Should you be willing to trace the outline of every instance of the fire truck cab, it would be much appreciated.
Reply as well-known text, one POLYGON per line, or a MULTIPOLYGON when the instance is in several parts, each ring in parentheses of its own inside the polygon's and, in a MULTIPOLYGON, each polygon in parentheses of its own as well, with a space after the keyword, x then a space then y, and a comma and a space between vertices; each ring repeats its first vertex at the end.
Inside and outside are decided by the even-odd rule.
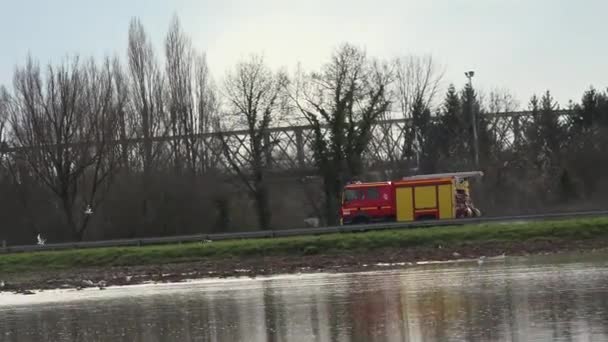
POLYGON ((357 182, 349 184, 344 188, 340 213, 341 224, 363 224, 375 222, 406 221, 450 219, 481 216, 481 212, 474 206, 471 199, 469 179, 483 176, 483 172, 478 171, 474 172, 465 172, 421 175, 406 177, 396 181, 363 183, 357 182))

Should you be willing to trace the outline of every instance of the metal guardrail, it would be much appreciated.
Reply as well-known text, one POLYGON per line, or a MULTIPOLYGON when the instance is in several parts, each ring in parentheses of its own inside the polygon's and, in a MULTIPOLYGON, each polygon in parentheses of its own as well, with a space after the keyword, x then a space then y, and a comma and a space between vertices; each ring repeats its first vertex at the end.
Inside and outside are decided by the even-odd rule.
POLYGON ((231 240, 262 238, 270 238, 296 236, 316 235, 336 233, 344 233, 398 229, 405 229, 429 227, 492 223, 506 223, 516 221, 534 221, 597 217, 608 216, 608 211, 587 211, 585 212, 574 212, 547 214, 513 216, 499 217, 486 217, 463 219, 384 223, 358 225, 336 226, 312 228, 304 228, 281 230, 269 230, 249 232, 209 234, 201 234, 166 237, 156 237, 136 239, 123 239, 59 243, 40 245, 32 245, 0 246, 0 253, 7 253, 63 250, 85 248, 114 247, 136 246, 185 243, 192 242, 231 240))

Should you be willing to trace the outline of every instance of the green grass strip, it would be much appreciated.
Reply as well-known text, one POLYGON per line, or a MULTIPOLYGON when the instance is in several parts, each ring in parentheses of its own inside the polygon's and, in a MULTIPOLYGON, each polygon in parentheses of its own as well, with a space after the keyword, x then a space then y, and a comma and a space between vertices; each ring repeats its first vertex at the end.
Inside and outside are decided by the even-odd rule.
POLYGON ((499 241, 516 243, 539 239, 568 240, 582 240, 608 236, 608 218, 593 218, 523 223, 499 223, 475 225, 379 231, 267 239, 256 239, 221 241, 203 244, 195 243, 134 247, 123 247, 78 249, 62 251, 54 251, 5 254, 0 254, 0 275, 19 272, 33 272, 52 269, 61 270, 82 267, 99 267, 149 265, 186 262, 210 259, 221 259, 235 257, 254 257, 280 255, 290 256, 299 256, 303 255, 358 252, 384 248, 405 248, 417 246, 452 246, 499 241))

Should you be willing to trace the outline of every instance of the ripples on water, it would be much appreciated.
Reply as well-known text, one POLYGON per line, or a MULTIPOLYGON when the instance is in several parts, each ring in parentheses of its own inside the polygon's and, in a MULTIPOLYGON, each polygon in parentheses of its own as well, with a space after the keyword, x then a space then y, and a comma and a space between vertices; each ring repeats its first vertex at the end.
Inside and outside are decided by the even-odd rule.
POLYGON ((562 257, 511 258, 482 264, 468 263, 419 266, 397 271, 350 274, 317 274, 256 279, 202 281, 185 284, 136 286, 128 288, 109 288, 104 291, 93 289, 82 291, 48 291, 31 296, 0 294, 0 341, 338 341, 608 341, 608 265, 606 255, 580 255, 569 259, 562 257))

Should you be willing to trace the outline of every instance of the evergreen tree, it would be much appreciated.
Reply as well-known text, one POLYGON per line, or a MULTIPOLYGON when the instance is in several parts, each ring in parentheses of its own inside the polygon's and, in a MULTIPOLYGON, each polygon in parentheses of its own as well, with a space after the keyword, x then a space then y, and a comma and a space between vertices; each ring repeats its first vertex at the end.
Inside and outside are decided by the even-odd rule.
POLYGON ((591 197, 596 191, 598 182, 602 177, 604 170, 601 166, 608 165, 608 159, 603 152, 608 148, 608 138, 605 136, 608 131, 608 110, 606 93, 599 92, 592 87, 583 94, 580 105, 575 105, 573 109, 574 113, 570 118, 567 132, 568 144, 569 167, 573 170, 573 174, 580 180, 583 186, 583 192, 586 197, 591 197))
POLYGON ((597 117, 599 116, 597 112, 598 110, 598 95, 596 90, 592 87, 583 94, 581 105, 575 109, 576 115, 574 116, 574 120, 573 124, 577 126, 580 130, 585 131, 591 129, 597 117))
POLYGON ((542 201, 546 203, 549 201, 559 199, 563 189, 560 190, 560 184, 563 183, 561 178, 564 171, 562 153, 562 148, 566 146, 565 141, 564 128, 556 111, 560 108, 549 91, 546 91, 540 99, 535 94, 530 100, 529 105, 529 109, 531 113, 531 122, 527 125, 525 134, 527 142, 526 152, 529 174, 529 179, 530 185, 536 189, 535 191, 540 194, 542 201))
POLYGON ((574 105, 574 115, 570 118, 569 123, 573 131, 570 133, 579 134, 585 134, 594 129, 599 127, 608 126, 608 92, 598 92, 595 88, 591 87, 589 90, 585 91, 582 97, 580 105, 574 105))
POLYGON ((540 118, 540 128, 541 137, 543 140, 544 148, 547 158, 551 160, 554 163, 559 162, 560 150, 562 146, 563 136, 563 128, 559 121, 559 117, 555 112, 560 108, 548 90, 547 90, 541 99, 540 118))
POLYGON ((460 136, 462 135, 463 129, 461 121, 461 103, 456 90, 453 84, 450 84, 444 102, 439 121, 440 129, 442 133, 439 138, 439 144, 441 152, 445 157, 458 154, 457 150, 463 150, 458 148, 460 136))
POLYGON ((480 155, 479 147, 480 127, 481 106, 479 102, 477 94, 473 87, 467 83, 461 93, 462 111, 463 115, 461 117, 462 123, 466 133, 466 138, 462 140, 465 142, 466 149, 469 151, 469 167, 476 167, 476 153, 475 149, 477 148, 478 158, 480 155), (475 143, 475 135, 477 135, 477 147, 475 143))
POLYGON ((460 97, 454 85, 450 84, 446 93, 441 110, 439 110, 437 123, 433 130, 433 135, 435 138, 435 147, 439 156, 442 170, 447 171, 454 171, 467 169, 469 154, 467 140, 468 132, 463 115, 462 104, 460 97))
POLYGON ((437 159, 438 155, 435 140, 435 134, 433 134, 436 129, 436 125, 431 120, 431 111, 421 98, 415 100, 412 106, 412 134, 415 147, 414 148, 419 156, 420 170, 421 173, 433 173, 437 171, 437 159))
POLYGON ((608 87, 605 91, 598 95, 597 102, 597 109, 598 107, 596 119, 598 123, 601 127, 608 127, 608 87))

